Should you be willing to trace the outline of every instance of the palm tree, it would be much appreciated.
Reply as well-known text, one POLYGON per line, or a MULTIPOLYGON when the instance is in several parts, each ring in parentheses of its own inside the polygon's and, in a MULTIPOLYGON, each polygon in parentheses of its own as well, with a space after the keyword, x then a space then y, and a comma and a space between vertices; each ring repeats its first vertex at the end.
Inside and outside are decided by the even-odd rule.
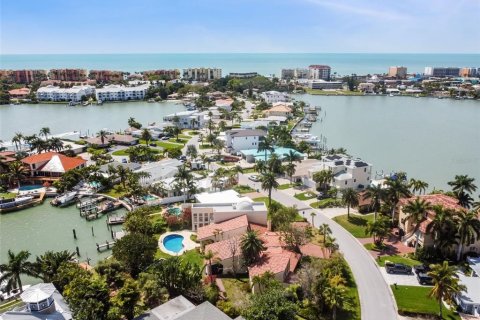
POLYGON ((416 237, 415 246, 415 251, 417 250, 419 237, 418 229, 421 222, 425 220, 428 212, 431 208, 430 204, 425 200, 418 197, 413 201, 409 200, 407 204, 403 208, 403 212, 407 214, 404 221, 401 221, 405 224, 406 220, 411 220, 411 222, 414 226, 414 232, 416 237))
POLYGON ((212 266, 212 260, 215 256, 215 254, 210 250, 207 251, 209 252, 204 253, 204 259, 207 261, 208 265, 208 272, 210 283, 214 282, 213 281, 212 266))
POLYGON ((293 163, 289 163, 284 166, 285 172, 290 178, 290 184, 293 184, 293 176, 295 173, 296 165, 293 163))
POLYGON ((409 197, 411 194, 407 186, 402 179, 398 178, 396 179, 387 179, 385 184, 389 187, 386 192, 386 198, 389 202, 391 206, 391 218, 393 224, 395 217, 395 210, 397 205, 401 198, 405 197, 409 197))
POLYGON ((26 177, 27 173, 25 167, 23 163, 19 161, 14 161, 8 164, 8 174, 11 178, 13 180, 16 182, 18 187, 20 187, 20 181, 24 178, 26 177))
POLYGON ((460 211, 455 217, 454 221, 456 226, 459 239, 459 243, 457 251, 457 261, 459 261, 463 253, 463 249, 464 245, 469 245, 475 242, 480 236, 480 222, 476 214, 472 211, 460 211))
POLYGON ((102 145, 106 144, 105 143, 105 139, 107 138, 107 132, 104 130, 100 130, 102 131, 99 131, 98 135, 101 141, 102 145))
POLYGON ((145 145, 148 146, 150 141, 152 140, 152 136, 149 130, 145 128, 145 129, 142 130, 141 137, 144 141, 145 139, 145 145))
POLYGON ((260 253, 265 250, 264 243, 259 237, 256 231, 250 230, 245 233, 241 239, 240 246, 244 259, 247 265, 250 265, 256 261, 257 261, 260 256, 260 253))
POLYGON ((466 290, 465 286, 459 284, 459 280, 456 268, 452 266, 449 266, 448 262, 444 260, 443 264, 430 265, 431 270, 428 274, 432 279, 434 285, 432 289, 429 294, 429 297, 433 297, 438 301, 439 305, 439 313, 440 319, 443 319, 443 313, 442 315, 443 307, 443 300, 450 304, 453 302, 454 296, 462 291, 466 290))
POLYGON ((24 138, 23 134, 19 132, 17 132, 12 139, 13 144, 14 142, 15 148, 18 151, 22 144, 22 141, 24 138))
POLYGON ((185 195, 184 202, 185 203, 190 197, 190 192, 192 189, 192 185, 194 184, 193 177, 189 170, 184 166, 180 166, 182 167, 179 167, 177 172, 175 175, 177 182, 182 190, 184 195, 185 195))
POLYGON ((324 223, 323 223, 320 228, 321 231, 323 235, 323 243, 327 242, 326 241, 327 236, 330 236, 332 232, 328 224, 324 223))
POLYGON ((316 216, 316 212, 314 211, 313 210, 310 214, 311 218, 311 223, 313 227, 314 225, 314 217, 316 216))
POLYGON ((269 136, 265 137, 258 143, 258 150, 256 151, 260 152, 264 151, 265 157, 264 161, 267 161, 267 151, 270 151, 268 152, 273 153, 275 149, 274 148, 274 143, 273 141, 269 136))
POLYGON ((57 274, 59 269, 63 263, 70 262, 74 258, 75 254, 71 252, 65 251, 56 252, 50 251, 45 252, 42 256, 37 256, 36 260, 34 264, 36 275, 40 278, 47 283, 52 282, 54 278, 57 274))
POLYGON ((17 288, 23 293, 21 275, 35 276, 35 272, 32 263, 28 261, 30 254, 28 251, 23 250, 16 254, 9 250, 8 251, 8 264, 0 264, 0 272, 3 274, 0 278, 0 283, 7 281, 6 288, 7 292, 17 288))
POLYGON ((271 197, 272 189, 277 189, 279 185, 279 183, 277 182, 275 174, 271 172, 265 172, 261 177, 261 188, 264 190, 268 190, 268 196, 269 202, 268 204, 269 208, 271 204, 271 197))
POLYGON ((435 213, 433 220, 427 225, 426 232, 429 233, 433 233, 434 248, 436 248, 439 243, 442 233, 447 229, 453 226, 453 210, 447 209, 440 205, 436 205, 432 207, 432 208, 435 213))
POLYGON ((290 163, 297 162, 301 162, 301 158, 299 154, 295 151, 293 150, 289 150, 289 152, 284 154, 284 160, 289 162, 290 163))
POLYGON ((339 275, 337 275, 328 280, 328 284, 325 289, 323 293, 326 305, 332 310, 332 319, 336 320, 337 313, 337 309, 342 308, 348 304, 348 293, 344 284, 344 279, 339 275))
POLYGON ((49 133, 50 135, 50 128, 48 127, 43 127, 41 128, 39 133, 45 137, 45 140, 49 139, 48 138, 49 133))
POLYGON ((319 183, 319 188, 323 190, 326 190, 329 185, 333 180, 334 179, 334 175, 332 171, 330 170, 320 170, 322 171, 315 172, 313 175, 313 179, 318 185, 319 183))
POLYGON ((122 166, 118 166, 116 170, 118 171, 116 173, 118 177, 123 188, 124 190, 126 187, 126 181, 127 181, 129 176, 133 173, 132 172, 131 170, 127 168, 122 166))
POLYGON ((412 193, 414 193, 415 194, 418 190, 420 195, 423 191, 424 195, 426 190, 429 186, 429 184, 428 183, 421 180, 416 180, 418 179, 411 178, 409 183, 409 187, 412 188, 412 193))
POLYGON ((382 185, 372 185, 367 187, 364 194, 363 195, 363 200, 371 199, 371 203, 370 207, 374 210, 374 219, 376 220, 377 216, 377 212, 385 196, 385 190, 380 186, 382 185))
POLYGON ((252 286, 256 287, 257 288, 259 293, 261 294, 268 290, 271 286, 276 284, 278 283, 276 279, 275 280, 275 275, 274 273, 270 271, 266 271, 266 272, 260 275, 257 275, 252 278, 252 286))
POLYGON ((469 209, 473 204, 474 199, 470 196, 470 194, 464 191, 455 191, 454 193, 455 197, 458 201, 458 204, 464 208, 469 209))
POLYGON ((468 175, 456 175, 454 181, 452 181, 448 182, 448 185, 452 186, 453 191, 456 192, 466 192, 471 194, 477 190, 477 187, 474 182, 476 180, 473 178, 468 177, 468 175))
POLYGON ((359 201, 357 192, 352 188, 347 188, 343 190, 342 191, 342 201, 346 206, 347 204, 347 214, 348 220, 350 217, 350 207, 353 207, 358 205, 359 201))
POLYGON ((387 237, 390 231, 390 224, 387 218, 381 217, 380 218, 374 221, 367 222, 367 226, 365 230, 366 235, 372 236, 374 242, 377 246, 381 246, 383 244, 383 240, 387 237))
POLYGON ((254 167, 254 170, 259 173, 262 173, 267 170, 266 161, 260 160, 256 160, 254 167))

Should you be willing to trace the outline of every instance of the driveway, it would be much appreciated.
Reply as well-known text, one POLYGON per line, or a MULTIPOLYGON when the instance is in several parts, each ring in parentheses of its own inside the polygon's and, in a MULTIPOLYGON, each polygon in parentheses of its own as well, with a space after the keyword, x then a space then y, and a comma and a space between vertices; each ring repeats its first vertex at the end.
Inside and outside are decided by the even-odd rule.
MULTIPOLYGON (((272 198, 277 201, 287 206, 297 206, 298 210, 311 220, 310 213, 315 211, 314 224, 317 227, 324 223, 328 223, 341 250, 353 273, 358 289, 360 299, 361 311, 361 318, 365 320, 373 320, 398 319, 396 304, 391 291, 376 263, 366 249, 347 231, 334 221, 322 214, 321 210, 316 210, 306 205, 301 201, 280 191, 272 190, 272 198)), ((253 188, 257 189, 261 189, 260 184, 248 180, 247 175, 241 174, 239 178, 239 183, 249 185, 253 188)))
POLYGON ((382 274, 387 284, 392 285, 396 283, 397 285, 416 286, 423 286, 418 283, 418 282, 415 274, 408 275, 400 274, 391 274, 387 273, 385 268, 384 267, 380 267, 380 271, 382 274))

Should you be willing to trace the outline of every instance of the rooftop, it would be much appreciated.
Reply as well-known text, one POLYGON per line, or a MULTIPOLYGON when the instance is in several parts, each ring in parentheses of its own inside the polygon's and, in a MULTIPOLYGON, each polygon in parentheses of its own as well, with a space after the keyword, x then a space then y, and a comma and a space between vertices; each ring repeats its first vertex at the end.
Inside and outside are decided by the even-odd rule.
POLYGON ((200 241, 204 239, 208 238, 214 235, 217 230, 222 232, 226 232, 242 228, 248 228, 248 220, 246 215, 242 215, 242 216, 235 218, 219 223, 213 223, 209 225, 198 228, 197 233, 197 239, 200 241))
POLYGON ((267 134, 266 132, 262 130, 252 129, 245 129, 241 130, 230 130, 226 132, 226 134, 235 137, 239 137, 258 136, 266 136, 267 134))
POLYGON ((86 160, 79 157, 68 157, 62 154, 54 152, 47 152, 39 154, 30 156, 23 159, 22 158, 22 162, 28 164, 36 164, 46 162, 42 167, 36 169, 36 170, 48 172, 65 172, 78 167, 86 163, 86 160))
POLYGON ((239 195, 239 193, 233 190, 226 190, 219 192, 205 193, 195 194, 196 201, 202 204, 228 204, 237 203, 245 199, 239 195))
POLYGON ((240 246, 241 239, 237 238, 230 238, 232 239, 227 239, 217 242, 212 243, 205 246, 205 252, 211 251, 217 259, 224 260, 232 257, 232 253, 233 251, 231 247, 234 246, 235 250, 236 256, 240 256, 242 254, 240 246))

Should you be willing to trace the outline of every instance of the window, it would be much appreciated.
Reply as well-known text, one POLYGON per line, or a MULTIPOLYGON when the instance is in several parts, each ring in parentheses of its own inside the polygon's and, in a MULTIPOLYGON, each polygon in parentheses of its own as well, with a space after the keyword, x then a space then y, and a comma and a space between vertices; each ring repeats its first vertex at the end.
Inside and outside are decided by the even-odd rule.
POLYGON ((345 185, 347 185, 347 181, 345 181, 345 185))
POLYGON ((354 179, 354 182, 356 182, 356 179, 354 179))
POLYGON ((364 168, 364 172, 366 172, 366 168, 364 168))

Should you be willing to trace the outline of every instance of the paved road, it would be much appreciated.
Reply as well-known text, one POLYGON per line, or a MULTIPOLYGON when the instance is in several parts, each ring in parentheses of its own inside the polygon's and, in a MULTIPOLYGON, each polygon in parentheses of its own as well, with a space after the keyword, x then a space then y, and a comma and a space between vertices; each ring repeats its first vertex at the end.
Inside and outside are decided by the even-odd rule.
MULTIPOLYGON (((343 254, 351 269, 356 281, 360 298, 361 310, 361 318, 365 320, 391 320, 398 319, 395 302, 390 290, 381 273, 377 265, 371 256, 361 244, 348 232, 335 222, 322 214, 320 210, 313 209, 307 206, 301 201, 280 191, 272 190, 272 199, 288 206, 297 206, 300 212, 304 212, 304 216, 310 219, 310 214, 313 210, 317 215, 314 218, 314 225, 317 227, 324 223, 329 224, 333 235, 336 239, 343 254)), ((260 183, 256 183, 249 180, 247 175, 241 174, 239 178, 239 184, 249 184, 252 188, 261 190, 260 183)))

